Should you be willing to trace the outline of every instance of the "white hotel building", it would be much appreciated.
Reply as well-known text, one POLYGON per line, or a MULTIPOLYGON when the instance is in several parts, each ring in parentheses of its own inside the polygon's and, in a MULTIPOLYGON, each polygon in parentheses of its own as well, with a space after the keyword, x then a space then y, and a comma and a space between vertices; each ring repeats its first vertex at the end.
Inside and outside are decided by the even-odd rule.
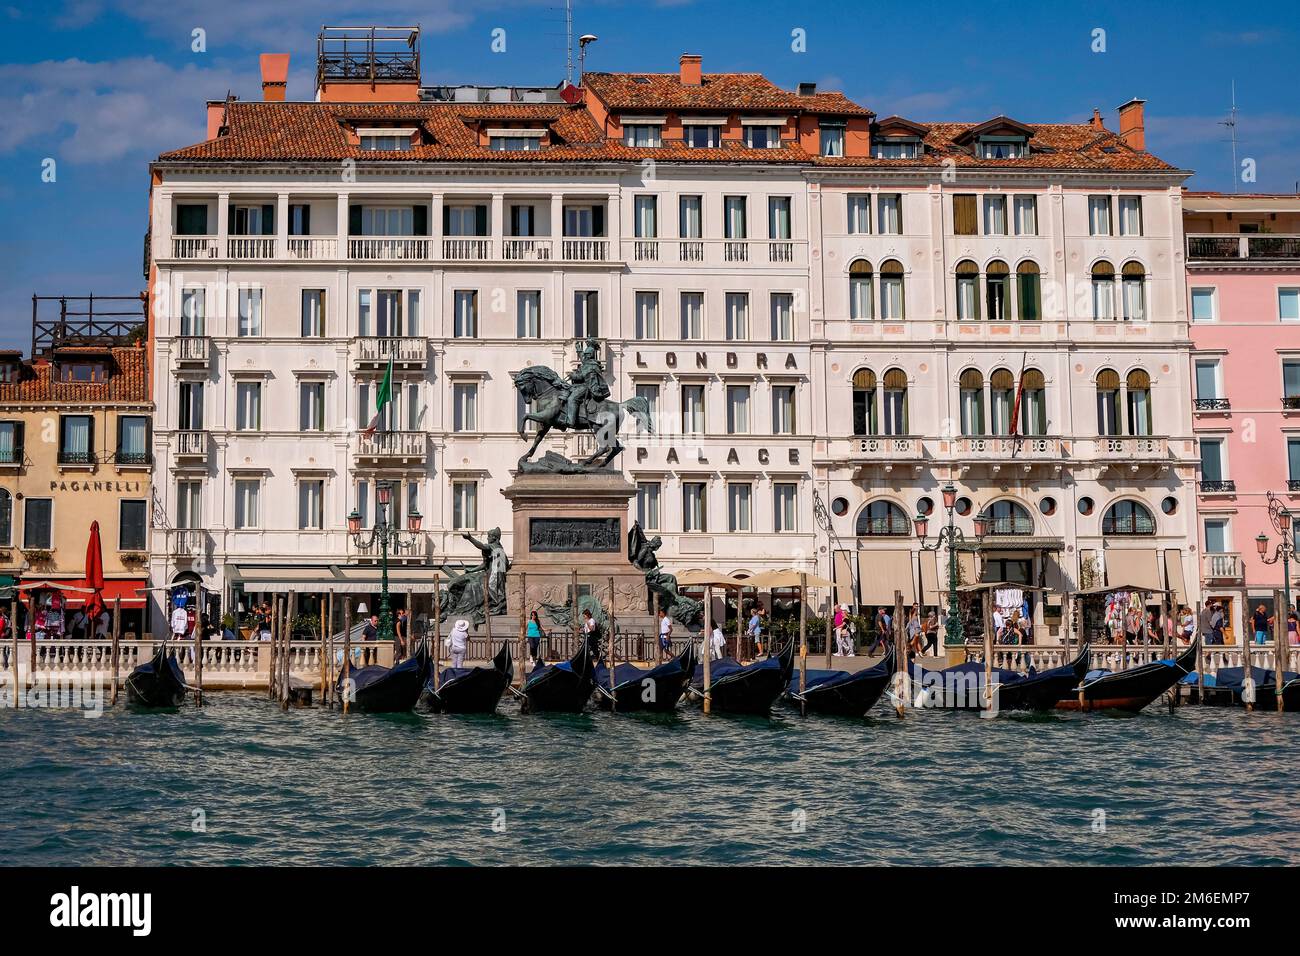
MULTIPOLYGON (((963 557, 965 579, 1171 586, 1186 600, 1196 586, 1194 466, 1179 186, 1186 174, 1143 152, 1141 102, 1122 108, 1118 135, 1100 124, 1027 125, 1002 117, 980 125, 883 120, 839 94, 780 90, 757 74, 702 74, 699 57, 685 57, 674 74, 587 74, 582 89, 420 88, 417 53, 373 78, 368 53, 322 57, 317 102, 282 102, 287 56, 263 56, 264 102, 211 102, 207 141, 162 155, 152 166, 150 230, 156 473, 154 585, 197 579, 231 605, 245 593, 377 592, 376 553, 357 550, 345 529, 350 510, 375 519, 374 481, 395 480, 397 520, 418 509, 423 527, 402 540, 392 590, 428 591, 433 566, 478 558, 461 531, 511 530, 505 488, 523 448, 511 372, 537 362, 568 373, 579 337, 601 337, 614 399, 648 395, 660 435, 625 434, 621 468, 638 487, 637 517, 664 540, 663 565, 746 573, 792 564, 838 577, 845 600, 892 601, 893 588, 937 604, 935 553, 920 551, 910 518, 931 506, 931 536, 942 521, 939 487, 955 481, 966 535, 981 509, 994 519, 979 556, 963 557), (362 437, 388 357, 394 357, 396 398, 384 432, 362 437), (1019 381, 1022 441, 1006 437, 1019 381)), ((1041 641, 1057 634, 1052 607, 1034 608, 1041 641)), ((579 441, 559 436, 543 445, 574 455, 579 441)))

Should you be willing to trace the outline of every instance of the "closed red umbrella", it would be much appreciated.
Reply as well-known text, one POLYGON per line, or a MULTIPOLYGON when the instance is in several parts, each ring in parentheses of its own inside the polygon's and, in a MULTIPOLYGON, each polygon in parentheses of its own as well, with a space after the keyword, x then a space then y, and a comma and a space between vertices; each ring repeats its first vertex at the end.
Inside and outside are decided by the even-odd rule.
POLYGON ((85 565, 85 586, 94 590, 86 600, 85 611, 88 621, 88 636, 94 636, 94 622, 104 609, 102 591, 105 586, 100 531, 98 521, 94 521, 91 526, 85 565))

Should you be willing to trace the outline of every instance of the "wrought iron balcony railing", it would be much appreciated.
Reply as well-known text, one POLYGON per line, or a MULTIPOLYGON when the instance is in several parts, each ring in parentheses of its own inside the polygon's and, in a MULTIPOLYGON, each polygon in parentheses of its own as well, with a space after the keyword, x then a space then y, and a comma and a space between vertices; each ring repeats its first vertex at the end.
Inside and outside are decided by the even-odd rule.
POLYGON ((1225 411, 1230 410, 1231 406, 1228 398, 1194 398, 1194 411, 1225 411))

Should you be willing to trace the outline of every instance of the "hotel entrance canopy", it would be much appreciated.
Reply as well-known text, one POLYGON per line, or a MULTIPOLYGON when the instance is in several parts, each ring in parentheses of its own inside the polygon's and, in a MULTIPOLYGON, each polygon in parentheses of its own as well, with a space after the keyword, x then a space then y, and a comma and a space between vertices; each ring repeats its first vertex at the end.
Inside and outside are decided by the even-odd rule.
MULTIPOLYGON (((332 590, 337 593, 375 593, 381 589, 381 571, 379 567, 342 567, 331 565, 314 567, 231 567, 231 582, 238 585, 246 592, 273 592, 324 593, 332 590)), ((389 568, 389 591, 400 592, 408 590, 421 593, 433 593, 436 579, 446 583, 446 575, 436 578, 433 569, 415 568, 389 568)))

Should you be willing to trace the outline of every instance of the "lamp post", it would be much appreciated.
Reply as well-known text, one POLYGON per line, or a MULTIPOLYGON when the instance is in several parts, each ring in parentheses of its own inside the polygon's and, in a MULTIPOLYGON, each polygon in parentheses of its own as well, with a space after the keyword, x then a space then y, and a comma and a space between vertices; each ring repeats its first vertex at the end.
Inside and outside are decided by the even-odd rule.
POLYGON ((1255 539, 1257 551, 1264 564, 1271 565, 1281 562, 1283 566, 1283 589, 1285 608, 1282 612, 1282 634, 1287 634, 1286 620, 1291 610, 1290 579, 1289 564, 1296 551, 1296 542, 1293 530, 1293 516, 1269 491, 1268 496, 1270 518, 1281 539, 1270 559, 1267 554, 1270 539, 1262 531, 1255 539))
MULTIPOLYGON (((377 541, 381 548, 381 582, 379 636, 381 640, 395 640, 395 635, 389 593, 388 560, 389 545, 397 543, 401 530, 392 525, 388 517, 388 509, 392 500, 392 482, 380 479, 376 484, 376 500, 379 511, 377 523, 370 532, 362 532, 362 517, 355 507, 347 517, 348 529, 358 549, 369 550, 377 541)), ((419 532, 423 517, 417 509, 407 515, 407 530, 413 535, 419 532)))
MULTIPOLYGON (((946 544, 949 560, 948 591, 948 611, 945 626, 945 645, 950 646, 965 643, 958 602, 958 571, 957 552, 958 546, 965 542, 964 532, 955 526, 956 487, 950 482, 941 489, 944 508, 947 513, 947 524, 939 532, 932 545, 926 542, 929 519, 928 515, 918 514, 913 520, 921 551, 940 551, 946 544)), ((974 520, 976 539, 983 539, 987 529, 987 517, 982 511, 974 520)))

